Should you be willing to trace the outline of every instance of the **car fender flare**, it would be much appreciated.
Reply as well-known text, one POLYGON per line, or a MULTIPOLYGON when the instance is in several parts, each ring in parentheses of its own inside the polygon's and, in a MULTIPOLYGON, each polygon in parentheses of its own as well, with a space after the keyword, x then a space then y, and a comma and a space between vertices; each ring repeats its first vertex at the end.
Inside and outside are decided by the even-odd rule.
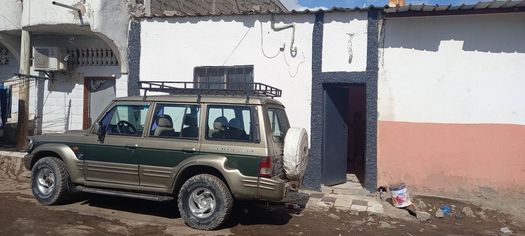
POLYGON ((189 168, 195 166, 204 166, 213 168, 220 172, 226 181, 226 184, 231 188, 232 178, 242 175, 240 171, 236 169, 228 169, 227 164, 228 159, 224 156, 218 155, 195 155, 181 162, 178 166, 180 166, 174 173, 174 177, 171 186, 172 191, 176 190, 176 185, 180 178, 182 173, 189 168))
POLYGON ((83 161, 78 159, 76 155, 70 147, 64 144, 56 143, 48 143, 37 146, 31 153, 32 157, 31 164, 31 168, 37 161, 36 157, 45 157, 51 155, 47 155, 43 154, 51 152, 57 154, 58 158, 62 160, 66 166, 68 172, 72 182, 76 184, 82 184, 84 180, 83 171, 83 161))

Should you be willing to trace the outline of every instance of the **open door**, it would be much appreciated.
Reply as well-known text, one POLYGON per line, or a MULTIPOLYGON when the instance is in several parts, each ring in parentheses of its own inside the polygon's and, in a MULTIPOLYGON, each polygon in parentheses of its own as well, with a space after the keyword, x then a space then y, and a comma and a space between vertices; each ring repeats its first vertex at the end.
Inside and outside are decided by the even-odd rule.
POLYGON ((323 183, 329 186, 344 183, 346 182, 347 167, 348 133, 347 121, 348 93, 348 89, 344 87, 338 87, 327 85, 324 90, 324 109, 323 113, 324 118, 323 163, 322 170, 323 168, 323 183))

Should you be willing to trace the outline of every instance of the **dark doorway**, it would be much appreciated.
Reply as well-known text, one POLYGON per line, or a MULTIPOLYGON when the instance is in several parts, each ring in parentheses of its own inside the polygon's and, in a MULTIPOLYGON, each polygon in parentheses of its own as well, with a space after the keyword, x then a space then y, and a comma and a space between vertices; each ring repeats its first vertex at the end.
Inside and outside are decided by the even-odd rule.
POLYGON ((366 129, 366 88, 364 84, 354 84, 336 85, 328 84, 324 86, 324 106, 323 117, 324 121, 323 134, 323 183, 330 186, 345 183, 347 180, 347 173, 355 176, 360 183, 364 183, 365 161, 366 129))
POLYGON ((83 129, 88 129, 92 123, 98 116, 111 102, 116 96, 115 85, 115 78, 88 77, 84 78, 84 98, 83 121, 83 129))

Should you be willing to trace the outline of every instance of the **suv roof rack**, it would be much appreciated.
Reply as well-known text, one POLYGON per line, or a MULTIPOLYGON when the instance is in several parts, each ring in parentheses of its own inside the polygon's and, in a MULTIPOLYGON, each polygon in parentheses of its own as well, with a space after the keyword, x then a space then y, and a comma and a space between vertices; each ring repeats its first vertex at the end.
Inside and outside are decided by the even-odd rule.
POLYGON ((146 97, 148 91, 161 92, 172 94, 177 94, 200 95, 224 95, 255 96, 260 96, 273 98, 282 96, 282 90, 262 83, 238 83, 216 82, 179 82, 157 81, 140 81, 139 84, 140 89, 144 90, 144 97, 146 97))

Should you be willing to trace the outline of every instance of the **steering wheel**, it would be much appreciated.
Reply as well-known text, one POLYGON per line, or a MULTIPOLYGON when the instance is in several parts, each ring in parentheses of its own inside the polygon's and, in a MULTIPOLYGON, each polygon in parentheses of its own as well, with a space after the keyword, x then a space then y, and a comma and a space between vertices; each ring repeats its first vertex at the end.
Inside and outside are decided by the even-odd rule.
POLYGON ((120 134, 131 134, 135 135, 139 133, 138 132, 136 128, 130 123, 130 122, 123 120, 117 122, 117 129, 120 134))

